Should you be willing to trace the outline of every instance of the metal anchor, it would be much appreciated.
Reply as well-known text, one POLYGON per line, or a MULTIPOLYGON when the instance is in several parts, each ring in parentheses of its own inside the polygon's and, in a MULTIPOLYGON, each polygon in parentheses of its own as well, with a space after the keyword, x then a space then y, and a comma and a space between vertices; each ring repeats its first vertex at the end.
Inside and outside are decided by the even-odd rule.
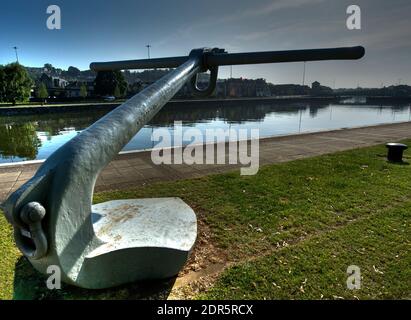
POLYGON ((229 54, 220 49, 197 49, 192 51, 189 56, 153 59, 92 63, 90 67, 95 71, 148 68, 176 68, 168 74, 109 113, 61 147, 48 158, 29 181, 12 194, 4 204, 6 219, 14 226, 14 235, 17 246, 37 270, 45 274, 48 266, 55 265, 60 268, 63 282, 85 288, 106 288, 138 280, 167 278, 176 275, 185 263, 195 243, 197 232, 196 216, 192 209, 179 198, 168 198, 117 200, 92 205, 94 185, 100 172, 121 150, 131 139, 178 91, 185 83, 190 82, 195 95, 210 95, 215 89, 219 66, 226 65, 341 59, 360 59, 364 54, 364 47, 324 49, 229 54), (197 73, 212 70, 208 88, 201 90, 196 85, 197 73))

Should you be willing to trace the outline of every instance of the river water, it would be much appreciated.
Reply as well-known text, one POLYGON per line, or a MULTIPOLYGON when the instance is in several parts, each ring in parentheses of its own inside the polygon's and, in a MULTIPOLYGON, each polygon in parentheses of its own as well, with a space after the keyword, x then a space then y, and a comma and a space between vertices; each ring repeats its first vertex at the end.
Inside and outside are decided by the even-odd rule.
MULTIPOLYGON (((379 106, 375 105, 354 104, 314 103, 282 103, 270 101, 259 102, 254 101, 232 102, 216 102, 203 104, 199 103, 170 103, 124 147, 123 151, 148 149, 156 146, 150 137, 155 129, 161 128, 171 132, 176 128, 175 121, 182 121, 183 132, 190 128, 197 128, 203 132, 207 129, 259 129, 259 137, 266 137, 299 133, 320 131, 378 124, 411 121, 411 104, 379 106)), ((104 115, 109 111, 96 111, 90 110, 81 112, 71 112, 35 115, 0 116, 0 163, 5 163, 47 158, 54 151, 104 115)), ((186 140, 183 144, 191 143, 186 140)))

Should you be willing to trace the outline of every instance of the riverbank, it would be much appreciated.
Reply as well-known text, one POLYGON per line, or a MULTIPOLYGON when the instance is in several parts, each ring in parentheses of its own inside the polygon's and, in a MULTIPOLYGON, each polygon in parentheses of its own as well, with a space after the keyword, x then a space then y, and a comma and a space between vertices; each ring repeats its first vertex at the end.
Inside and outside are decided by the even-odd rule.
MULTIPOLYGON (((93 110, 111 110, 115 108, 126 100, 113 102, 69 103, 38 105, 0 106, 0 116, 27 115, 35 114, 56 113, 93 110)), ((223 103, 228 106, 237 104, 240 102, 276 102, 280 103, 295 102, 332 102, 338 101, 338 98, 332 97, 319 97, 297 96, 293 96, 291 97, 261 97, 218 99, 192 99, 188 100, 180 99, 174 99, 168 102, 166 105, 180 105, 178 106, 191 105, 199 106, 203 105, 223 103)))
MULTIPOLYGON (((298 96, 280 96, 278 97, 246 97, 219 99, 215 98, 205 99, 174 99, 168 102, 166 106, 182 108, 187 107, 203 107, 220 105, 226 107, 234 107, 240 105, 260 103, 264 104, 273 103, 286 106, 287 104, 304 103, 317 103, 321 105, 330 103, 346 105, 351 103, 341 102, 348 97, 338 97, 340 96, 326 97, 298 96)), ((95 102, 73 103, 51 103, 44 105, 37 104, 19 105, 15 106, 0 104, 0 116, 30 115, 75 112, 100 111, 111 111, 127 100, 118 100, 114 102, 95 102)), ((366 97, 359 105, 368 106, 366 105, 375 106, 401 106, 411 103, 411 97, 366 97)))
MULTIPOLYGON (((388 142, 411 138, 411 122, 400 123, 347 129, 282 136, 260 139, 259 154, 259 166, 315 156, 388 142)), ((96 183, 96 191, 123 189, 131 187, 145 185, 160 181, 186 179, 200 177, 210 174, 223 173, 240 169, 241 165, 224 164, 216 165, 187 165, 183 164, 161 165, 154 165, 151 160, 151 151, 137 151, 135 152, 122 152, 102 171, 96 183)), ((29 180, 44 160, 37 160, 28 162, 0 164, 0 203, 20 186, 29 180)), ((223 145, 226 149, 224 154, 229 155, 227 142, 223 145)))
MULTIPOLYGON (((252 299, 409 299, 411 290, 410 278, 411 244, 410 214, 411 166, 388 163, 385 158, 386 150, 384 145, 363 148, 303 159, 311 155, 287 154, 290 140, 280 140, 269 150, 264 147, 264 152, 270 161, 285 162, 264 166, 256 176, 242 177, 237 172, 211 175, 199 178, 146 184, 123 190, 100 192, 93 197, 95 203, 116 199, 175 196, 180 197, 196 211, 199 222, 199 236, 190 260, 177 278, 146 283, 134 283, 106 290, 86 290, 65 285, 59 290, 47 290, 44 277, 34 270, 15 248, 12 238, 12 229, 0 215, 1 245, 3 257, 0 275, 0 299, 139 299, 144 298, 171 299, 175 298, 252 299), (361 271, 361 290, 347 290, 347 267, 355 264, 361 271), (283 159, 276 158, 279 154, 286 155, 283 159)), ((312 151, 318 145, 330 152, 366 144, 396 140, 411 134, 410 123, 401 125, 345 130, 311 135, 295 136, 290 149, 312 151)), ((407 151, 405 160, 410 162, 411 158, 407 151)))

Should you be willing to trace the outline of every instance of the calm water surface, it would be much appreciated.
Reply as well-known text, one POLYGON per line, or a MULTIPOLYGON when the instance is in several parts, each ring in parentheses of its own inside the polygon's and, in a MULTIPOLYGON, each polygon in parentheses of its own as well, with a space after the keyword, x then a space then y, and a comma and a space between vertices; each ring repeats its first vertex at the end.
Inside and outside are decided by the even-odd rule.
MULTIPOLYGON (((163 128, 170 131, 174 131, 174 121, 183 121, 183 131, 194 127, 199 129, 204 133, 206 129, 219 128, 224 129, 259 128, 261 137, 265 137, 305 132, 321 131, 333 129, 406 121, 411 121, 411 104, 386 106, 352 104, 290 103, 286 104, 269 101, 264 103, 252 101, 226 105, 220 102, 210 103, 202 105, 197 103, 169 104, 125 146, 124 150, 138 150, 151 148, 155 145, 151 140, 151 135, 154 129, 163 128)), ((108 111, 89 111, 23 116, 0 116, 0 163, 4 163, 47 158, 54 151, 107 113, 108 111)), ((184 145, 191 142, 185 140, 184 145)))

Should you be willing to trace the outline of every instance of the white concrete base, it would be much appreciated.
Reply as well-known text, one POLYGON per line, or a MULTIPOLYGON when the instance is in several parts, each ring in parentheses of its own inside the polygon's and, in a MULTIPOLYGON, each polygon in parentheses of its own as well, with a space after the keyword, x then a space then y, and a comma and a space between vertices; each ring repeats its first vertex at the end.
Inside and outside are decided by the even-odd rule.
POLYGON ((193 210, 184 202, 179 198, 153 198, 151 199, 116 200, 97 204, 92 206, 92 216, 93 226, 95 233, 105 244, 101 246, 87 256, 90 257, 111 251, 129 248, 142 247, 151 247, 166 248, 184 251, 190 251, 194 244, 197 234, 197 225, 196 216, 193 210))
POLYGON ((77 279, 88 288, 106 288, 137 280, 156 279, 168 278, 177 274, 185 264, 196 240, 197 232, 197 222, 195 212, 179 198, 155 198, 151 199, 116 200, 98 204, 92 206, 92 216, 93 228, 96 235, 103 243, 86 255, 77 279))

